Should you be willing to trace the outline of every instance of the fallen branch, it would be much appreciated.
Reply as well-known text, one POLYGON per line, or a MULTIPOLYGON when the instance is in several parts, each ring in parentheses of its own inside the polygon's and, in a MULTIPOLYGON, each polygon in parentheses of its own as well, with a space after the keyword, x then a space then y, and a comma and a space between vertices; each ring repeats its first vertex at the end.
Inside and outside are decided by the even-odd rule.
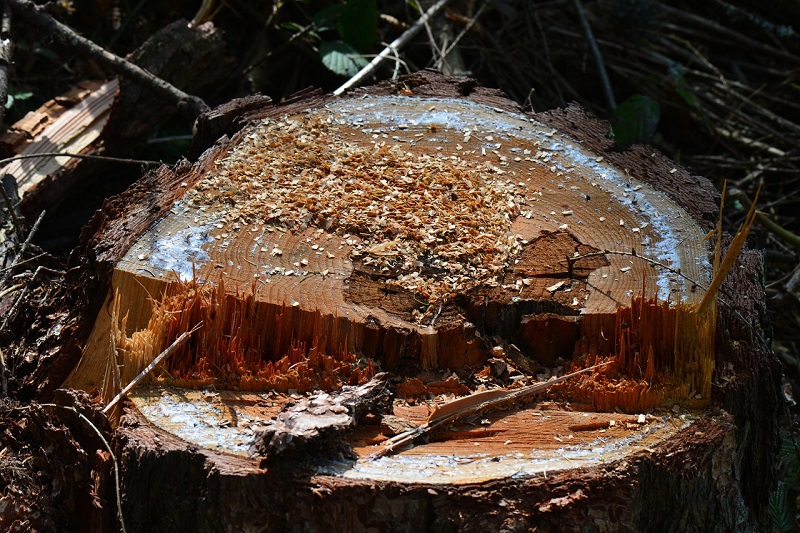
POLYGON ((115 405, 127 394, 159 364, 187 341, 192 334, 202 327, 202 321, 192 329, 182 334, 169 346, 163 351, 143 370, 110 401, 103 410, 103 414, 108 414, 115 405))
POLYGON ((155 76, 146 70, 108 51, 77 33, 68 26, 58 21, 48 14, 39 6, 30 0, 7 0, 17 15, 27 22, 50 35, 54 36, 65 45, 77 50, 101 63, 114 72, 137 82, 154 92, 176 103, 179 109, 185 113, 193 120, 201 114, 210 110, 207 104, 199 97, 187 94, 164 80, 155 76))
POLYGON ((602 56, 580 0, 572 0, 583 29, 586 40, 589 46, 598 68, 601 82, 609 110, 613 111, 617 106, 602 56))
MULTIPOLYGON (((757 218, 766 229, 796 248, 800 248, 800 236, 773 221, 766 213, 757 210, 756 213, 757 218)), ((730 196, 739 200, 743 205, 745 209, 751 210, 752 203, 747 195, 743 190, 733 188, 730 192, 730 196)))
POLYGON ((425 26, 429 19, 436 15, 450 0, 440 0, 432 6, 407 30, 391 43, 381 52, 367 65, 341 86, 332 93, 335 95, 340 95, 350 88, 357 85, 361 82, 368 76, 373 73, 382 62, 396 54, 398 50, 404 46, 425 26))
POLYGON ((563 382, 571 378, 597 369, 610 363, 606 362, 573 372, 557 378, 512 390, 504 389, 494 389, 459 398, 436 408, 431 414, 426 422, 418 427, 399 434, 386 441, 382 450, 372 454, 370 458, 378 458, 394 453, 397 448, 414 442, 462 419, 488 411, 500 409, 547 390, 553 385, 563 382))

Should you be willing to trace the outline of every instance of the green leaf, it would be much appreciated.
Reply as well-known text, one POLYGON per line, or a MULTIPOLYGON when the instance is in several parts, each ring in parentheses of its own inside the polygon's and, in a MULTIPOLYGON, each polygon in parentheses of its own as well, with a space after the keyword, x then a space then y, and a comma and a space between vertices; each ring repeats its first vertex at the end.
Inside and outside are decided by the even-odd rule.
POLYGON ((17 101, 24 101, 30 99, 34 93, 29 91, 23 91, 17 90, 11 87, 8 92, 6 101, 5 106, 6 109, 10 109, 17 101))
POLYGON ((660 119, 660 107, 657 101, 646 95, 636 94, 627 99, 615 109, 612 115, 612 131, 617 143, 622 149, 636 143, 646 143, 651 140, 660 119))
POLYGON ((337 28, 342 39, 358 50, 364 52, 370 49, 375 40, 378 24, 378 12, 375 0, 348 0, 342 7, 339 15, 337 28))
POLYGON ((330 70, 339 75, 351 77, 368 64, 367 60, 358 54, 360 53, 350 45, 342 41, 337 41, 329 42, 321 42, 319 51, 323 64, 330 70))
POLYGON ((789 498, 787 498, 787 488, 785 482, 779 482, 775 490, 770 494, 768 506, 773 529, 780 532, 791 531, 794 529, 794 509, 791 508, 789 498))
POLYGON ((12 89, 13 96, 14 94, 14 99, 17 100, 23 101, 28 99, 32 97, 34 93, 29 91, 13 91, 12 89))

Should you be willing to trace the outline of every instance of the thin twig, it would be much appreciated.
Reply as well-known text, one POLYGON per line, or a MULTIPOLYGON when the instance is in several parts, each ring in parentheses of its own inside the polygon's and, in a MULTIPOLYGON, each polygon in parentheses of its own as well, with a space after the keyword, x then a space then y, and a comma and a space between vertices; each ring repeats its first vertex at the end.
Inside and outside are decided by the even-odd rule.
POLYGON ((12 263, 12 269, 7 270, 4 274, 2 278, 0 278, 0 287, 4 287, 8 280, 14 267, 18 266, 18 262, 23 256, 32 239, 43 219, 45 215, 45 211, 42 211, 29 232, 27 238, 22 244, 12 263))
POLYGON ((483 2, 483 3, 476 13, 468 22, 462 30, 441 54, 441 57, 435 63, 435 68, 440 69, 448 56, 455 48, 461 40, 472 28, 476 24, 478 19, 486 8, 490 3, 488 0, 483 2))
POLYGON ((578 15, 579 20, 581 24, 587 41, 598 68, 603 89, 607 102, 608 107, 612 111, 617 107, 615 99, 608 76, 603 59, 591 28, 580 0, 572 0, 578 15))
POLYGON ((7 288, 0 290, 0 299, 6 296, 7 295, 12 293, 24 287, 24 284, 16 284, 7 288))
POLYGON ((119 468, 119 464, 111 446, 102 433, 90 419, 73 407, 56 404, 49 403, 45 404, 39 404, 43 407, 50 407, 59 408, 71 411, 77 415, 82 420, 96 433, 105 446, 112 459, 114 469, 116 496, 117 510, 121 531, 126 533, 126 529, 122 510, 120 477, 119 468))
POLYGON ((17 160, 21 160, 48 157, 67 157, 79 159, 85 159, 112 162, 126 164, 149 165, 160 165, 164 162, 149 160, 145 160, 121 158, 107 156, 103 156, 65 152, 43 152, 32 154, 21 154, 2 159, 0 159, 0 166, 17 160))
MULTIPOLYGON (((22 238, 24 234, 24 222, 18 217, 16 207, 12 199, 7 191, 4 183, 0 183, 0 189, 9 214, 9 216, 14 226, 18 239, 22 238)), ((12 175, 11 177, 12 181, 14 179, 12 175)), ((14 180, 14 185, 17 185, 14 180)))
POLYGON ((635 252, 630 252, 611 250, 603 250, 596 252, 592 252, 577 256, 568 257, 564 260, 558 261, 561 263, 566 262, 568 265, 568 273, 570 278, 573 265, 578 261, 583 259, 608 255, 615 255, 639 258, 650 264, 664 269, 690 282, 695 286, 706 291, 706 287, 701 283, 684 274, 680 269, 676 269, 654 259, 639 254, 635 252))
POLYGON ((103 414, 108 414, 114 406, 160 363, 185 343, 193 333, 197 331, 202 325, 202 321, 192 329, 182 334, 168 347, 163 351, 143 370, 110 401, 103 410, 103 414))
MULTIPOLYGON (((778 237, 795 247, 800 249, 800 236, 786 229, 775 222, 771 219, 762 211, 756 211, 756 215, 758 219, 764 227, 778 237)), ((732 189, 730 195, 742 202, 744 208, 750 210, 752 203, 744 191, 740 189, 732 189)))
POLYGON ((379 458, 392 453, 399 447, 409 444, 442 428, 470 416, 504 407, 547 390, 553 385, 563 382, 574 377, 597 369, 611 363, 605 362, 553 379, 512 390, 504 389, 496 389, 482 392, 454 400, 443 405, 432 413, 426 423, 418 427, 399 434, 386 441, 383 448, 379 451, 371 455, 371 458, 379 458))
POLYGON ((42 7, 29 0, 7 0, 15 11, 17 15, 27 22, 45 32, 46 35, 52 35, 69 47, 77 50, 99 62, 116 73, 132 80, 174 102, 180 110, 184 112, 193 119, 201 114, 210 110, 207 104, 199 97, 187 94, 171 84, 136 65, 108 51, 77 33, 68 26, 58 21, 44 11, 42 7))
POLYGON ((439 0, 424 13, 412 26, 386 47, 367 65, 341 86, 332 93, 335 95, 340 95, 348 89, 357 85, 374 72, 382 62, 391 57, 398 50, 405 46, 427 23, 429 19, 435 16, 450 0, 439 0))
POLYGON ((29 288, 41 271, 42 272, 51 273, 57 275, 64 275, 64 271, 56 271, 39 265, 21 293, 17 298, 12 306, 5 315, 2 325, 0 325, 0 331, 4 331, 6 330, 11 319, 15 316, 20 305, 27 293, 29 288))
POLYGON ((20 266, 31 262, 41 258, 47 255, 44 251, 43 253, 38 254, 27 259, 22 260, 15 263, 7 267, 0 269, 0 273, 4 273, 15 269, 20 266))
POLYGON ((314 28, 314 24, 308 24, 295 33, 285 42, 276 48, 269 51, 259 58, 254 61, 240 72, 236 78, 238 78, 248 74, 262 63, 266 61, 276 54, 283 52, 284 49, 290 45, 296 40, 304 35, 314 28))

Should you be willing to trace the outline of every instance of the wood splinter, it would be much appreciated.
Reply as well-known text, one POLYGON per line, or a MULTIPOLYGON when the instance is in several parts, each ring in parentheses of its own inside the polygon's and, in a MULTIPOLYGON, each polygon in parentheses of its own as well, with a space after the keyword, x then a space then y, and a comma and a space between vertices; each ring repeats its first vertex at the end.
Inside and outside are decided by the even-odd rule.
POLYGON ((566 381, 571 378, 601 368, 611 362, 605 362, 553 379, 512 390, 504 389, 493 389, 457 399, 440 406, 433 411, 426 422, 418 427, 399 434, 386 441, 383 448, 369 457, 375 459, 394 453, 400 447, 410 444, 466 417, 492 410, 496 410, 545 391, 553 385, 566 381))
POLYGON ((157 356, 127 385, 109 402, 103 410, 103 413, 108 414, 119 401, 127 394, 158 365, 187 341, 191 335, 202 327, 202 321, 190 330, 182 334, 169 346, 157 356))

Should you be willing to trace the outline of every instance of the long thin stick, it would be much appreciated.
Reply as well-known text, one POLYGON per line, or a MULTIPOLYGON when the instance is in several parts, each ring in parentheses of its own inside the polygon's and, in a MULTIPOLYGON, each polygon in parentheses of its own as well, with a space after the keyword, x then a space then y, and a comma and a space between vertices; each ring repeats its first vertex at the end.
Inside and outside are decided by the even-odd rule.
POLYGON ((333 92, 334 95, 340 95, 348 89, 359 84, 368 76, 373 73, 382 62, 392 57, 394 53, 405 45, 424 27, 428 20, 436 15, 450 0, 440 0, 432 6, 407 30, 381 52, 367 65, 340 87, 333 92))
MULTIPOLYGON (((22 244, 13 261, 11 266, 15 267, 19 264, 18 262, 24 255, 32 239, 43 219, 45 215, 45 211, 42 211, 30 230, 26 239, 22 244)), ((8 269, 0 279, 0 287, 6 286, 5 285, 11 275, 12 269, 8 269)))
POLYGON ((558 378, 513 390, 499 389, 491 390, 456 399, 442 406, 431 414, 427 422, 414 429, 398 434, 385 442, 383 449, 371 455, 371 458, 379 458, 392 453, 399 447, 412 443, 422 437, 430 434, 443 426, 452 424, 459 420, 472 415, 489 410, 494 410, 544 391, 555 385, 571 378, 597 369, 610 363, 606 362, 564 375, 558 378))
POLYGON ((14 188, 10 191, 18 198, 18 194, 16 189, 17 185, 14 177, 10 174, 6 174, 0 183, 0 194, 3 198, 10 218, 14 226, 18 239, 22 239, 24 236, 24 222, 18 214, 17 211, 17 206, 6 189, 7 187, 14 188))
POLYGON ((607 102, 609 110, 613 111, 617 106, 602 56, 586 16, 580 0, 572 0, 578 15, 579 20, 583 28, 584 34, 596 63, 599 71, 601 82, 607 102))
POLYGON ((202 325, 202 321, 192 329, 182 334, 168 347, 163 351, 138 375, 115 396, 107 405, 103 410, 103 414, 107 414, 111 409, 145 377, 160 363, 185 343, 193 333, 197 331, 202 325))
POLYGON ((118 518, 120 522, 121 532, 126 533, 126 528, 122 511, 120 478, 119 467, 117 459, 109 443, 102 433, 90 419, 73 407, 50 403, 48 404, 41 404, 42 407, 50 407, 59 408, 71 411, 77 415, 82 420, 96 433, 105 446, 110 455, 113 462, 115 479, 116 498, 118 518))
POLYGON ((58 21, 44 11, 41 7, 30 0, 7 0, 20 18, 44 31, 46 35, 52 35, 68 47, 78 50, 98 61, 116 73, 139 83, 156 93, 176 103, 179 109, 185 112, 193 119, 205 112, 209 111, 208 105, 199 97, 187 94, 171 84, 136 65, 108 51, 77 33, 68 26, 58 21))
POLYGON ((40 152, 42 153, 24 154, 20 154, 6 158, 0 160, 0 165, 4 165, 11 162, 18 160, 32 159, 48 157, 64 157, 112 162, 124 164, 151 165, 159 165, 164 164, 160 161, 133 159, 94 155, 65 152, 40 152))

